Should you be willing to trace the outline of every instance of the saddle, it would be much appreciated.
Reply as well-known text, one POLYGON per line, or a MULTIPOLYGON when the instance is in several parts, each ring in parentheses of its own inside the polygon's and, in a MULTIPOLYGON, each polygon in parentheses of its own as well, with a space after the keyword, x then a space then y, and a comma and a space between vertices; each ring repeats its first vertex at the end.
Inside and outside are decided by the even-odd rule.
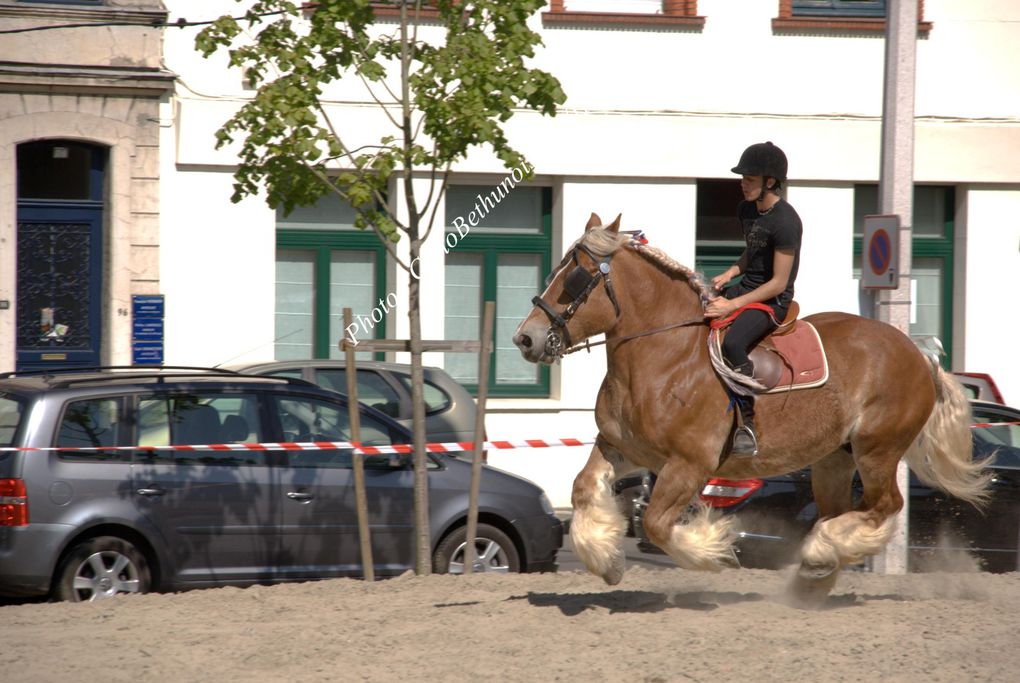
MULTIPOLYGON (((749 356, 754 366, 753 379, 766 388, 764 393, 776 393, 823 386, 828 378, 828 366, 823 346, 816 329, 811 323, 798 319, 799 309, 797 302, 791 302, 787 315, 779 326, 750 352, 749 356)), ((720 346, 722 336, 726 332, 724 328, 718 330, 720 346)))
POLYGON ((812 388, 824 385, 828 378, 828 366, 822 342, 815 328, 811 323, 798 319, 799 309, 797 302, 791 302, 787 315, 777 329, 765 338, 750 352, 749 356, 754 365, 754 378, 768 389, 765 393, 777 393, 791 390, 812 388))

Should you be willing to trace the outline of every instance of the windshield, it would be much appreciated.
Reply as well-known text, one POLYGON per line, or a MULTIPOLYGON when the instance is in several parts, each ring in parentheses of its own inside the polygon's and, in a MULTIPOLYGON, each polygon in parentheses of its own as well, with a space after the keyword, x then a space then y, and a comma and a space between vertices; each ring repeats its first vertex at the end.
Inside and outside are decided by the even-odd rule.
POLYGON ((14 442, 24 409, 24 405, 23 401, 11 395, 0 392, 0 446, 13 446, 14 442))

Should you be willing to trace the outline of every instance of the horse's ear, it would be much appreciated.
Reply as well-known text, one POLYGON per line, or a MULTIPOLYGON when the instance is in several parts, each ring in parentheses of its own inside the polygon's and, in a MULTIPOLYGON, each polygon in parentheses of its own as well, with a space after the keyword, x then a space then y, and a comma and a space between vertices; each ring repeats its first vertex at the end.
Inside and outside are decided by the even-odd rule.
POLYGON ((590 230, 595 227, 598 227, 602 225, 602 220, 597 214, 593 212, 587 223, 585 227, 586 232, 590 230))
POLYGON ((622 216, 621 212, 616 218, 610 225, 606 226, 606 229, 614 233, 618 233, 622 216))

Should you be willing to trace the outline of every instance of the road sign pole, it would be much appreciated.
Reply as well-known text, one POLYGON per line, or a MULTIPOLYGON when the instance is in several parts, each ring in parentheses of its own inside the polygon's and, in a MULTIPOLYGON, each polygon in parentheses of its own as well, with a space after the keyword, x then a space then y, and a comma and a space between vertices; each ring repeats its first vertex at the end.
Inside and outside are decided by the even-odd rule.
MULTIPOLYGON (((911 259, 914 144, 914 103, 918 4, 916 0, 890 0, 886 5, 885 85, 884 89, 879 204, 880 213, 900 217, 897 288, 879 291, 875 316, 909 335, 911 296, 911 259)), ((897 529, 883 553, 876 558, 873 568, 882 573, 899 574, 907 572, 909 493, 909 469, 901 460, 897 472, 897 481, 905 503, 897 518, 897 529)))

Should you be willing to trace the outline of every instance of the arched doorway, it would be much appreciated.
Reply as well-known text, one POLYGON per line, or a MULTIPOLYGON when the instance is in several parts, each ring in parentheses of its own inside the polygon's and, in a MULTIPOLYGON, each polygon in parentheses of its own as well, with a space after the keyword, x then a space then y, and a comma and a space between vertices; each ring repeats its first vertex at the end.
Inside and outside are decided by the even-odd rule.
POLYGON ((17 149, 17 366, 18 371, 99 365, 102 339, 103 208, 107 148, 80 142, 63 140, 44 140, 19 144, 17 149))

